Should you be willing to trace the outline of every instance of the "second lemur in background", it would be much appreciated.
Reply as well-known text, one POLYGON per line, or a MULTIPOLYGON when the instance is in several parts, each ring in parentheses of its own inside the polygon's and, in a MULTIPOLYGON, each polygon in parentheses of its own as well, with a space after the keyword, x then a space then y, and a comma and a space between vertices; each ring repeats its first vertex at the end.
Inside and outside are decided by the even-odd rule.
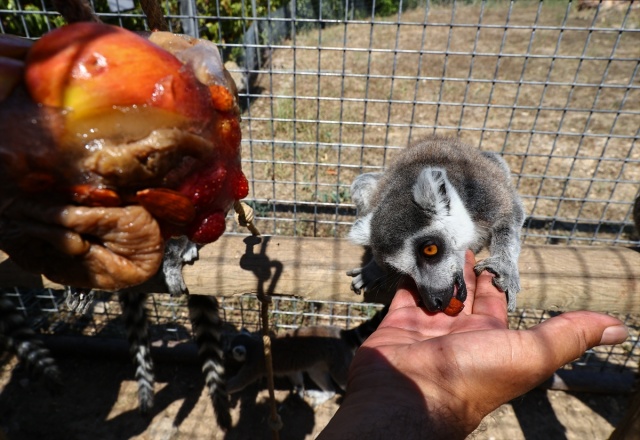
POLYGON ((353 291, 359 292, 381 283, 391 288, 402 279, 412 279, 417 293, 429 312, 445 311, 453 296, 464 302, 467 293, 463 273, 466 249, 471 249, 475 254, 488 245, 491 256, 475 264, 476 275, 486 270, 494 274, 493 284, 507 294, 509 311, 516 307, 516 295, 520 290, 518 263, 520 248, 520 234, 525 215, 520 198, 512 183, 509 167, 499 154, 477 149, 453 139, 429 137, 409 146, 400 153, 396 161, 382 173, 366 173, 357 177, 351 185, 351 194, 361 216, 355 223, 349 235, 351 240, 370 249, 374 258, 366 266, 350 271, 353 291))
MULTIPOLYGON (((287 332, 283 335, 271 339, 273 371, 275 375, 289 377, 296 392, 309 396, 313 401, 314 406, 318 406, 336 394, 335 382, 341 392, 346 390, 348 370, 356 350, 376 329, 388 311, 388 305, 375 314, 372 318, 354 328, 346 330, 333 326, 313 326, 301 327, 287 332), (318 386, 321 392, 305 391, 303 375, 305 371, 318 386)), ((236 393, 266 375, 263 340, 261 336, 242 332, 232 339, 227 356, 229 362, 238 365, 237 373, 227 381, 228 393, 236 393)))

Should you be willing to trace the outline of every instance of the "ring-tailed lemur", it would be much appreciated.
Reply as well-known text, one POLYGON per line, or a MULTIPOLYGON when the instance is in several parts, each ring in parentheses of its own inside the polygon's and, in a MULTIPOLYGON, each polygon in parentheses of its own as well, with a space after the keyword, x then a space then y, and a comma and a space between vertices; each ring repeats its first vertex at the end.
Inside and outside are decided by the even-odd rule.
MULTIPOLYGON (((138 395, 139 409, 142 414, 147 414, 153 406, 155 377, 153 361, 151 357, 151 347, 149 335, 149 323, 146 305, 148 293, 121 291, 117 292, 131 357, 135 367, 135 379, 138 384, 138 395)), ((66 286, 65 291, 67 308, 71 311, 78 314, 89 314, 97 293, 89 289, 66 286)))
POLYGON ((0 291, 0 354, 9 351, 13 352, 24 366, 31 377, 41 380, 46 388, 53 393, 60 391, 62 387, 61 375, 55 361, 48 350, 23 315, 3 291, 0 291))
POLYGON ((195 295, 189 295, 188 301, 189 315, 196 344, 198 348, 198 355, 201 361, 206 383, 219 426, 226 430, 230 428, 232 424, 230 412, 230 400, 227 390, 227 384, 225 378, 224 353, 222 342, 222 320, 219 315, 219 307, 217 299, 213 296, 195 295))
POLYGON ((411 145, 401 152, 397 160, 382 173, 369 173, 358 176, 351 185, 351 194, 361 216, 350 230, 349 237, 353 242, 370 248, 373 258, 366 266, 347 272, 352 278, 352 289, 357 292, 368 289, 381 280, 412 279, 423 304, 430 312, 443 311, 454 296, 464 302, 467 293, 463 275, 466 249, 471 249, 475 254, 488 244, 490 256, 476 264, 474 271, 478 274, 485 270, 495 274, 493 284, 507 294, 509 310, 515 310, 516 296, 520 289, 518 262, 520 250, 520 233, 524 220, 524 210, 520 199, 511 181, 510 171, 505 161, 495 153, 479 150, 453 139, 429 137, 411 145))
MULTIPOLYGON (((219 316, 218 302, 215 297, 195 295, 189 295, 187 304, 194 337, 212 402, 219 426, 225 429, 231 428, 230 403, 224 379, 224 367, 221 337, 222 322, 219 316)), ((153 361, 150 354, 149 324, 146 303, 149 296, 145 293, 123 291, 118 293, 122 314, 130 348, 131 357, 135 367, 135 378, 138 383, 139 410, 146 414, 153 407, 155 378, 153 361)), ((169 293, 175 297, 189 293, 182 275, 183 266, 196 260, 198 256, 198 247, 184 236, 167 240, 162 266, 162 274, 169 293)), ((94 297, 81 289, 69 289, 68 304, 74 305, 74 309, 86 310, 88 306, 84 303, 94 297)))
POLYGON ((122 312, 122 317, 127 335, 130 355, 135 367, 135 379, 138 385, 138 395, 139 409, 142 414, 148 414, 153 406, 155 393, 154 389, 155 379, 153 359, 151 357, 151 347, 149 331, 149 321, 146 306, 148 294, 144 293, 135 293, 123 291, 118 293, 118 298, 122 312))
MULTIPOLYGON (((357 348, 374 332, 388 311, 388 305, 356 328, 346 330, 333 326, 317 326, 301 327, 287 332, 283 335, 271 339, 272 364, 275 375, 289 377, 296 393, 300 395, 305 394, 313 400, 314 406, 318 406, 336 394, 335 382, 343 393, 346 389, 348 369, 357 348), (322 390, 318 392, 304 390, 304 371, 322 390)), ((266 375, 263 340, 261 336, 242 331, 231 340, 227 355, 229 362, 237 365, 238 372, 226 382, 230 393, 236 393, 266 375)))

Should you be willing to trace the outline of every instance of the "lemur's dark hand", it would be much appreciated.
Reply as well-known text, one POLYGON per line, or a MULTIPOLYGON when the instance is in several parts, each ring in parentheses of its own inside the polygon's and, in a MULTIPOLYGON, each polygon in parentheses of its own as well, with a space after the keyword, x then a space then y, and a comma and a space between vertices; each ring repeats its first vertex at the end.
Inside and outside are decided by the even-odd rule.
POLYGON ((351 284, 351 289, 357 294, 365 293, 369 290, 378 286, 385 282, 387 275, 384 270, 379 267, 372 259, 371 261, 364 266, 347 271, 347 275, 353 277, 351 284))
POLYGON ((480 275, 485 270, 494 275, 492 284, 506 294, 508 305, 508 310, 511 311, 515 310, 516 304, 516 295, 521 291, 518 266, 517 261, 497 256, 491 256, 475 264, 474 270, 476 275, 480 275))

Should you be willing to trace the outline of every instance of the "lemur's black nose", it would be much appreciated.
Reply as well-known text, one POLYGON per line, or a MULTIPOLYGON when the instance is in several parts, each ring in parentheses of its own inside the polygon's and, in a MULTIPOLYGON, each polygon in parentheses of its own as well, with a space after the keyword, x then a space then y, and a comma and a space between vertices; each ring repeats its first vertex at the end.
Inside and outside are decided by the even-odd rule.
POLYGON ((433 313, 438 312, 444 310, 449 303, 453 295, 453 288, 437 291, 433 291, 433 290, 425 292, 425 291, 420 292, 421 299, 425 307, 428 311, 433 313))

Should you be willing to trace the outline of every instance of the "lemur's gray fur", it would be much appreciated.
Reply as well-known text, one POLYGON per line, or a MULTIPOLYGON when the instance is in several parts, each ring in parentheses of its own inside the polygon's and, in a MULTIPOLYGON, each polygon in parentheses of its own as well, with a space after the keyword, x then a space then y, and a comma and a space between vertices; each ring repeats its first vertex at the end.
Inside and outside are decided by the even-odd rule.
POLYGON ((398 275, 395 281, 407 276, 415 282, 418 293, 426 308, 432 312, 444 310, 454 295, 463 302, 466 298, 466 287, 463 276, 465 251, 470 248, 475 254, 488 245, 491 256, 476 264, 475 271, 478 275, 486 269, 495 275, 493 283, 507 294, 509 310, 515 310, 516 296, 520 289, 518 262, 520 250, 520 233, 524 220, 524 210, 520 199, 512 183, 508 166, 499 154, 479 150, 453 139, 428 137, 411 145, 401 152, 395 162, 382 173, 369 173, 358 176, 351 185, 351 196, 361 215, 348 235, 353 242, 370 248, 373 258, 366 266, 347 272, 353 277, 352 289, 357 292, 367 289, 380 280, 398 275), (428 256, 424 253, 427 245, 436 245, 436 254, 428 256))
POLYGON ((61 375, 55 360, 26 318, 22 311, 18 310, 15 303, 9 298, 4 290, 0 290, 0 358, 6 352, 13 352, 31 377, 41 380, 49 391, 53 394, 59 393, 63 387, 61 375))
MULTIPOLYGON (((200 359, 218 423, 224 429, 230 429, 232 421, 230 415, 229 400, 224 379, 223 352, 221 338, 222 321, 219 317, 219 306, 215 297, 196 295, 189 295, 187 306, 200 359)), ((130 347, 131 356, 135 366, 135 377, 138 383, 139 408, 142 413, 148 413, 154 405, 154 385, 155 381, 154 366, 150 353, 149 325, 146 307, 148 295, 140 292, 120 291, 118 295, 130 347)), ((160 274, 163 278, 169 293, 175 297, 189 293, 182 274, 183 267, 197 259, 199 253, 198 246, 185 237, 181 236, 167 240, 160 274)), ((67 288, 67 304, 73 310, 79 313, 87 313, 94 299, 94 292, 87 289, 67 288)))
POLYGON ((199 253, 198 246, 185 236, 180 236, 169 239, 165 247, 164 257, 162 263, 162 271, 165 283, 170 294, 176 296, 188 293, 188 289, 185 283, 182 273, 183 268, 186 264, 190 264, 197 260, 199 253))

